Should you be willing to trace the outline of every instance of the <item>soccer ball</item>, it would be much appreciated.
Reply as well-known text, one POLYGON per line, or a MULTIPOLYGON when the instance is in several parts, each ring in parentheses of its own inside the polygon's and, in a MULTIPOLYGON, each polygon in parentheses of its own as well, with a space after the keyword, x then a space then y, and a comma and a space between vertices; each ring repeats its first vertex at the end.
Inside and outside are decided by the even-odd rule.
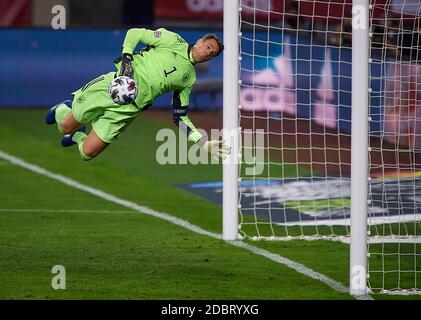
POLYGON ((138 92, 138 88, 136 82, 132 79, 128 77, 124 76, 119 76, 114 79, 111 83, 109 87, 109 93, 113 101, 118 104, 123 105, 131 103, 135 100, 138 92))

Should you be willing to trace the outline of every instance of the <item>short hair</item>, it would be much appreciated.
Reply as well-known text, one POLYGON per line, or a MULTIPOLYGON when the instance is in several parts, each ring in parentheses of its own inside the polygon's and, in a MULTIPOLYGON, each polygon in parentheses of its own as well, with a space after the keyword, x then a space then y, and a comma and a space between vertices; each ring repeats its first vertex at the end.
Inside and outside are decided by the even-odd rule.
POLYGON ((218 46, 218 53, 214 56, 218 56, 224 49, 224 46, 220 39, 214 34, 209 33, 209 34, 204 35, 202 39, 205 41, 209 39, 213 39, 217 42, 218 46))

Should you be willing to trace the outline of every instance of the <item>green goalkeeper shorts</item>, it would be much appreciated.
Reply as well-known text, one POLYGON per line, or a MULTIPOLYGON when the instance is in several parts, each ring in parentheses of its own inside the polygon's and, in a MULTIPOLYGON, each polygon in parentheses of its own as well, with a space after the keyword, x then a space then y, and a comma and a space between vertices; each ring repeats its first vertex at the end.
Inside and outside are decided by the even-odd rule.
POLYGON ((72 105, 72 112, 76 121, 82 124, 86 124, 92 122, 92 128, 101 140, 107 143, 111 143, 120 133, 124 131, 131 122, 139 113, 139 108, 134 104, 121 105, 114 103, 109 94, 108 89, 110 84, 114 78, 116 72, 110 72, 92 80, 77 91, 72 93, 74 97, 72 105))

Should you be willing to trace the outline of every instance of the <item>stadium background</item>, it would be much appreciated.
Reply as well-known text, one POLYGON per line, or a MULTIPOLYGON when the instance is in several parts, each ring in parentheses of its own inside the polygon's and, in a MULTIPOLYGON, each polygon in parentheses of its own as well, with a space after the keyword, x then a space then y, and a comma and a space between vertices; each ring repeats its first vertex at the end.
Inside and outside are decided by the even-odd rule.
MULTIPOLYGON (((80 161, 75 150, 59 149, 59 137, 55 129, 43 126, 43 116, 47 108, 69 97, 70 93, 100 74, 113 70, 113 61, 119 54, 126 30, 131 27, 166 28, 181 34, 191 44, 204 33, 212 32, 222 37, 222 1, 189 0, 97 1, 67 0, 0 0, 0 150, 86 184, 157 210, 161 210, 217 233, 221 233, 220 199, 195 194, 192 186, 197 183, 221 181, 221 165, 159 166, 154 159, 158 143, 154 136, 159 129, 172 126, 169 94, 157 99, 153 107, 138 118, 118 141, 92 163, 86 164, 80 161), (66 30, 51 29, 52 5, 63 4, 66 9, 66 30)), ((134 212, 84 194, 0 160, 0 226, 1 280, 0 299, 94 298, 235 299, 348 299, 348 294, 335 291, 327 285, 261 258, 256 259, 217 241, 166 225, 149 217, 139 219, 134 212), (50 286, 51 268, 55 263, 69 266, 69 289, 62 292, 52 290, 50 286)), ((350 106, 350 49, 343 49, 340 54, 333 48, 328 53, 322 45, 312 52, 300 51, 302 57, 309 56, 309 63, 300 65, 300 74, 312 73, 313 79, 299 78, 293 90, 298 90, 296 113, 288 111, 276 97, 261 102, 262 110, 285 114, 286 139, 298 133, 299 146, 328 147, 334 148, 339 139, 332 136, 332 141, 317 141, 317 131, 333 123, 332 134, 338 123, 340 131, 349 132, 350 110, 341 106, 350 106), (332 113, 317 118, 307 106, 317 103, 320 85, 330 86, 321 80, 327 73, 332 78, 343 78, 331 88, 342 93, 323 103, 339 107, 332 113), (313 124, 303 120, 293 127, 292 122, 297 115, 302 118, 314 118, 313 124), (331 69, 322 63, 326 54, 330 55, 331 69)), ((317 242, 309 244, 298 241, 287 244, 260 243, 259 246, 304 264, 346 285, 348 280, 348 248, 345 244, 317 242)), ((208 130, 222 127, 222 55, 206 64, 198 67, 198 82, 191 97, 190 116, 198 127, 208 130)), ((351 1, 326 1, 314 5, 309 1, 303 3, 301 14, 322 14, 329 7, 328 21, 333 30, 349 11, 351 1)), ((278 24, 294 16, 294 12, 282 12, 284 0, 272 0, 273 7, 281 12, 273 21, 278 24)), ((334 175, 337 171, 349 172, 350 167, 340 167, 333 153, 328 160, 331 166, 311 169, 325 170, 334 175)), ((305 45, 310 39, 306 33, 296 37, 294 32, 286 35, 292 45, 305 45)), ((384 101, 379 100, 377 116, 382 118, 384 101)), ((308 154, 302 153, 299 162, 308 162, 308 154)), ((374 75, 382 69, 381 65, 373 66, 374 75)), ((305 22, 305 19, 291 19, 289 23, 305 22)), ((286 54, 283 47, 273 55, 286 54)), ((291 58, 298 54, 291 46, 291 58)), ((245 103, 251 98, 242 93, 245 103)), ((340 144, 348 149, 346 140, 340 144)), ((347 163, 348 152, 342 162, 347 163)), ((264 6, 267 1, 256 1, 264 6)))

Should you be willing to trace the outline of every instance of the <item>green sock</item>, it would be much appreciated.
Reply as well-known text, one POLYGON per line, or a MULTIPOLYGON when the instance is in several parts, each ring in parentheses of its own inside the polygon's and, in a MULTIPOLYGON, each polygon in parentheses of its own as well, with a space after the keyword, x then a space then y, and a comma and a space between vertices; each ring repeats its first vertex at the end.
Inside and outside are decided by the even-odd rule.
POLYGON ((63 133, 63 131, 61 127, 61 123, 65 118, 71 110, 68 106, 64 104, 60 104, 56 109, 55 115, 55 119, 57 124, 58 130, 61 132, 59 133, 63 133))
POLYGON ((80 155, 83 160, 88 161, 92 159, 92 158, 86 155, 85 154, 83 151, 83 143, 87 136, 84 132, 78 131, 74 133, 72 139, 74 142, 78 144, 78 147, 80 155))

